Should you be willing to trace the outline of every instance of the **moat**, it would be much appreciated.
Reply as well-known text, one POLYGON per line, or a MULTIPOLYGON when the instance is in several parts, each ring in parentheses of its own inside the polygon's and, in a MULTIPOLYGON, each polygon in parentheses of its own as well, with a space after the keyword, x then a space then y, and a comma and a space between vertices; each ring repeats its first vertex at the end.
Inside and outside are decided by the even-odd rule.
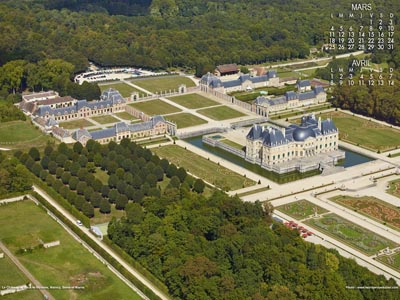
MULTIPOLYGON (((280 184, 286 183, 297 180, 316 175, 322 173, 318 170, 316 170, 304 173, 294 172, 283 174, 279 174, 272 172, 260 167, 259 165, 249 163, 240 157, 228 152, 218 148, 207 145, 202 142, 202 136, 199 136, 190 138, 184 140, 190 144, 231 162, 246 169, 269 179, 280 184)), ((346 158, 342 161, 341 161, 340 165, 346 168, 368 162, 375 159, 369 157, 349 150, 344 148, 339 148, 346 152, 346 158)))

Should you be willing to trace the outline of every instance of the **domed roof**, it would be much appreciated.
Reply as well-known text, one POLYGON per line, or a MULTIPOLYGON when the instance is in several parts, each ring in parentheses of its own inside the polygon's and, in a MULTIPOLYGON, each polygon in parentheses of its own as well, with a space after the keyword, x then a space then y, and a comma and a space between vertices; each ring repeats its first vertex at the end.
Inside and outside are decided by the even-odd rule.
POLYGON ((297 127, 293 132, 293 139, 296 141, 303 141, 307 139, 309 137, 316 137, 315 134, 315 133, 311 128, 307 127, 297 127))

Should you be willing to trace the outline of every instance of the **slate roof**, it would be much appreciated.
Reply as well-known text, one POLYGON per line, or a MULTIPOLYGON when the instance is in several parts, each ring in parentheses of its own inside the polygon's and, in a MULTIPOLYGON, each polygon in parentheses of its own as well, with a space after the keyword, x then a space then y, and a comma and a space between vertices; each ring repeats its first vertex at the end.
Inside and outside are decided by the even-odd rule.
POLYGON ((325 93, 324 89, 320 86, 317 86, 311 91, 300 93, 292 91, 289 91, 284 94, 284 96, 277 97, 273 98, 267 98, 263 96, 258 96, 255 101, 256 106, 257 105, 270 105, 270 106, 282 104, 289 101, 297 99, 299 99, 299 101, 302 101, 314 98, 319 94, 321 93, 325 93))
POLYGON ((54 108, 54 109, 47 105, 40 106, 38 110, 34 113, 40 116, 43 116, 47 114, 52 115, 63 115, 75 113, 82 109, 86 107, 92 110, 102 108, 111 107, 117 104, 126 102, 125 100, 118 91, 110 88, 110 89, 104 91, 101 97, 101 100, 97 101, 78 100, 74 105, 66 107, 58 108, 54 108))
POLYGON ((305 140, 310 137, 316 137, 337 132, 337 129, 332 120, 328 119, 321 122, 321 131, 318 127, 318 122, 316 119, 314 114, 310 114, 310 115, 302 117, 301 125, 292 124, 285 129, 285 136, 281 130, 271 127, 265 128, 259 125, 253 125, 246 137, 247 139, 254 140, 261 140, 263 144, 270 147, 274 147, 289 143, 294 141, 301 142, 305 140))
POLYGON ((228 88, 232 87, 239 86, 245 82, 246 81, 250 81, 253 83, 267 82, 270 78, 272 78, 276 77, 276 73, 273 69, 267 73, 267 74, 259 76, 255 76, 253 77, 248 74, 244 74, 240 75, 237 79, 226 81, 222 81, 216 76, 209 73, 202 76, 200 83, 206 85, 210 87, 215 88, 223 86, 224 88, 228 88))
POLYGON ((311 86, 311 84, 309 80, 300 80, 297 82, 297 86, 300 87, 304 87, 311 86))
POLYGON ((80 129, 74 132, 72 136, 74 139, 79 140, 82 136, 86 136, 95 140, 107 138, 114 137, 119 133, 124 132, 138 132, 146 130, 151 130, 154 126, 160 122, 166 122, 162 116, 154 116, 148 121, 139 123, 129 124, 122 122, 117 123, 113 127, 99 130, 95 131, 89 132, 85 129, 80 129))
POLYGON ((38 105, 48 105, 57 104, 61 103, 70 102, 74 100, 71 96, 63 96, 65 97, 60 97, 52 98, 44 100, 38 101, 38 105))

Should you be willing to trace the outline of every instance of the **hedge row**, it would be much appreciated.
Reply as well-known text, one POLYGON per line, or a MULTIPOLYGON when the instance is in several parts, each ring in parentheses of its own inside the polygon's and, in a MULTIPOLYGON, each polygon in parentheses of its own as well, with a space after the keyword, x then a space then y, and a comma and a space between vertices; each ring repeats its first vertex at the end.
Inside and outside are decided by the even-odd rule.
POLYGON ((146 295, 149 299, 154 300, 160 300, 160 298, 150 289, 146 286, 134 276, 127 270, 113 257, 105 250, 90 238, 72 222, 61 213, 55 208, 45 199, 41 195, 36 192, 30 193, 45 207, 49 210, 66 225, 95 251, 117 270, 126 278, 131 282, 146 295))

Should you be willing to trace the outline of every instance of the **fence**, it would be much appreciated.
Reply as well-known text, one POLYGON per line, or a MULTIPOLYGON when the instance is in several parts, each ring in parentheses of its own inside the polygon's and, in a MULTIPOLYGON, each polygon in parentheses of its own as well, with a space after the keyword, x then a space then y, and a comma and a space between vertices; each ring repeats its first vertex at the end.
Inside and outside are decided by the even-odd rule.
POLYGON ((242 158, 245 158, 245 151, 241 150, 226 144, 216 139, 210 138, 212 137, 203 136, 202 138, 202 142, 209 145, 222 149, 225 151, 229 152, 242 158))
POLYGON ((197 136, 214 133, 220 133, 227 132, 228 130, 228 128, 220 127, 210 127, 212 128, 208 128, 200 130, 187 132, 177 133, 176 136, 180 139, 184 139, 197 136))

